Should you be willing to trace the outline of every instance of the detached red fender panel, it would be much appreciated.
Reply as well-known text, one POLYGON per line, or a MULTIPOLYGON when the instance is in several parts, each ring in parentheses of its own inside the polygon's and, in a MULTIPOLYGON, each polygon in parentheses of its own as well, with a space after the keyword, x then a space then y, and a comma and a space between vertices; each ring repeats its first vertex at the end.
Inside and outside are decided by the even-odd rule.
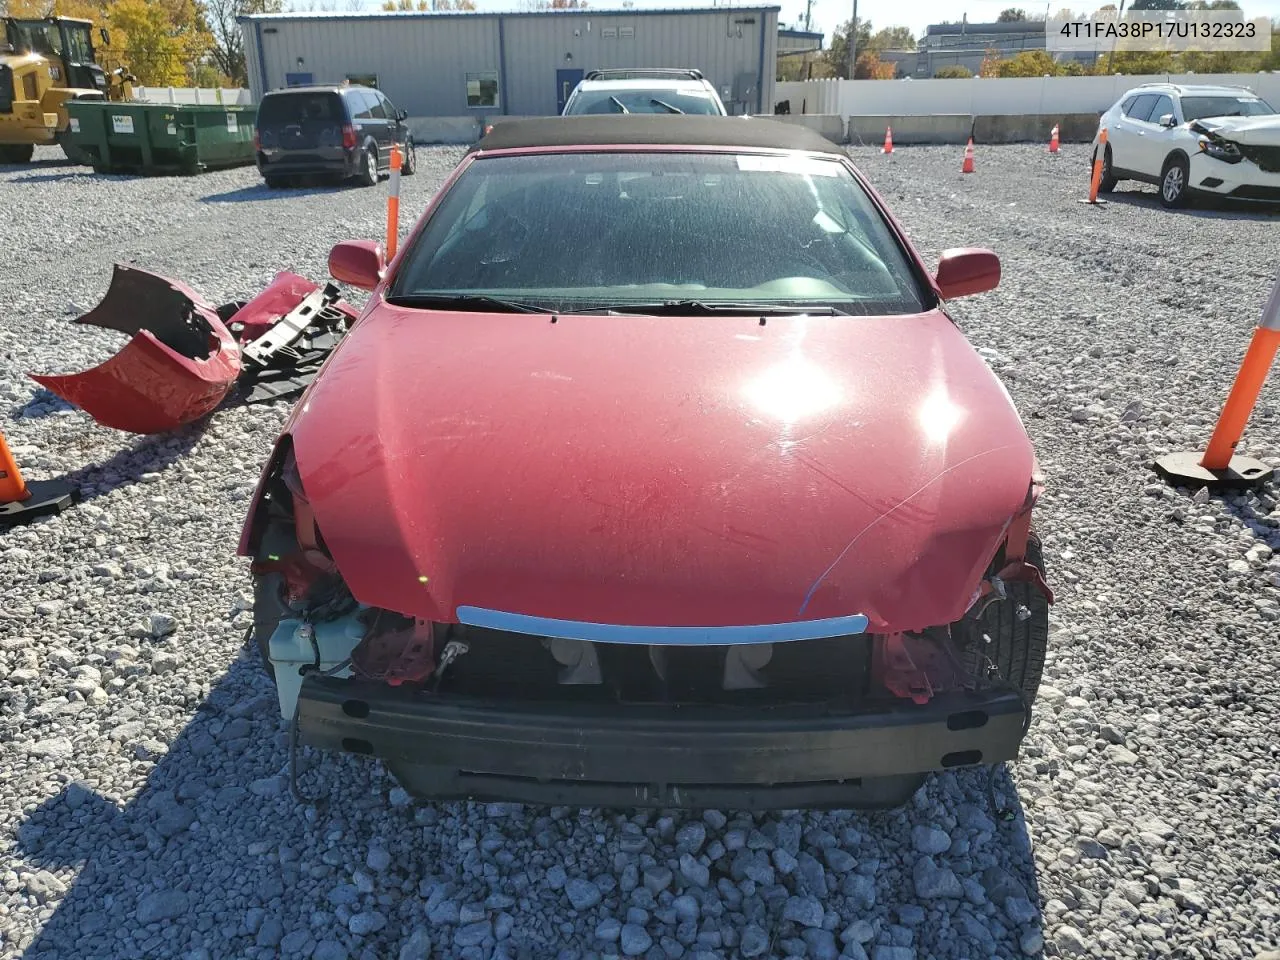
POLYGON ((74 322, 116 330, 132 337, 122 350, 99 366, 73 375, 31 375, 36 382, 85 411, 104 426, 145 435, 171 430, 199 419, 213 411, 224 398, 241 372, 240 348, 212 306, 185 284, 136 268, 116 264, 108 293, 97 307, 74 322))

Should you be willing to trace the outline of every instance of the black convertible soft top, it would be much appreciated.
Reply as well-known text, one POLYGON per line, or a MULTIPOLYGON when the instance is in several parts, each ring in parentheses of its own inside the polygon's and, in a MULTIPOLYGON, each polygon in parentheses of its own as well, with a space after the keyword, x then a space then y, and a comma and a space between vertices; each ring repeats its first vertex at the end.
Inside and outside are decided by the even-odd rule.
POLYGON ((728 116, 646 115, 592 115, 510 120, 495 119, 493 129, 470 149, 475 152, 532 147, 565 147, 660 144, 665 145, 792 150, 844 156, 842 148, 804 126, 765 119, 728 116))

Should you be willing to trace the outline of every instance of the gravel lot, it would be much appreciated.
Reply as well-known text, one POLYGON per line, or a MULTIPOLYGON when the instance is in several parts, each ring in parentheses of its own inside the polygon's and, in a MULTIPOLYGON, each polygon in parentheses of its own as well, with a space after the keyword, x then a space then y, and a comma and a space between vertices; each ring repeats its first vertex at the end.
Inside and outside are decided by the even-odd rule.
MULTIPOLYGON (((866 958, 888 960, 1038 956, 1276 958, 1280 942, 1280 719, 1274 678, 1280 670, 1280 490, 1217 499, 1164 489, 1145 465, 1155 454, 1203 445, 1275 274, 1280 216, 1230 210, 1163 211, 1151 189, 1122 189, 1105 208, 1086 207, 1085 147, 1069 144, 1055 161, 1040 147, 979 147, 977 175, 960 177, 961 148, 853 150, 930 261, 944 246, 989 245, 1003 257, 1005 281, 996 292, 956 304, 958 320, 1007 383, 1034 437, 1050 484, 1038 520, 1055 589, 1054 644, 1033 726, 1015 769, 1018 819, 993 823, 981 774, 939 776, 899 812, 752 817, 718 810, 695 816, 483 805, 413 806, 376 763, 324 756, 305 772, 304 787, 331 797, 326 811, 294 803, 287 788, 285 742, 268 679, 240 645, 248 622, 247 571, 233 550, 247 499, 287 407, 226 410, 178 436, 143 439, 107 431, 36 388, 25 373, 79 370, 108 356, 119 337, 67 324, 104 294, 114 259, 184 279, 216 302, 252 295, 283 267, 321 279, 332 242, 381 232, 384 191, 321 189, 267 191, 251 168, 177 180, 98 177, 40 150, 34 167, 0 167, 0 207, 10 228, 0 316, 0 423, 29 477, 75 476, 87 499, 64 517, 0 536, 0 957, 584 958, 589 956, 866 958)), ((1246 435, 1245 451, 1280 465, 1280 374, 1274 374, 1246 435)), ((403 207, 415 215, 462 151, 420 151, 420 175, 405 181, 403 207)))

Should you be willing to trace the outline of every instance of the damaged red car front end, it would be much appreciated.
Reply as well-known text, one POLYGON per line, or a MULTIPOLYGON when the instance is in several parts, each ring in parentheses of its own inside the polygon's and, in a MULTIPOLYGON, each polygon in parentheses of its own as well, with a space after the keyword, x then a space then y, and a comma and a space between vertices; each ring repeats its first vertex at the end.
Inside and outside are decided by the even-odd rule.
MULTIPOLYGON (((381 757, 417 795, 616 805, 768 807, 899 804, 928 772, 1009 760, 1022 740, 1043 659, 1049 596, 1029 515, 1039 488, 1033 450, 1007 394, 939 305, 938 294, 965 295, 994 287, 999 265, 986 251, 950 251, 933 279, 838 149, 784 127, 655 120, 652 124, 513 122, 474 150, 394 265, 354 271, 376 286, 373 305, 296 409, 259 487, 240 549, 254 560, 257 639, 302 743, 381 757), (618 257, 590 228, 557 280, 515 297, 522 253, 554 248, 532 217, 553 191, 566 221, 718 215, 748 219, 751 230, 780 230, 758 249, 731 247, 736 221, 699 236, 711 258, 663 247, 644 268, 618 257), (510 207, 487 211, 484 233, 469 237, 449 202, 465 207, 485 170, 503 178, 510 207), (444 294, 424 281, 440 268, 503 278, 480 291, 444 294), (819 203, 785 231, 760 203, 819 203), (710 281, 713 260, 732 251, 739 279, 710 281), (673 278, 686 286, 707 270, 698 300, 670 300, 673 278), (682 148, 649 145, 658 134, 681 138, 682 148)), ((645 249, 623 230, 617 248, 645 249)), ((347 247, 338 259, 347 266, 364 248, 347 247)))

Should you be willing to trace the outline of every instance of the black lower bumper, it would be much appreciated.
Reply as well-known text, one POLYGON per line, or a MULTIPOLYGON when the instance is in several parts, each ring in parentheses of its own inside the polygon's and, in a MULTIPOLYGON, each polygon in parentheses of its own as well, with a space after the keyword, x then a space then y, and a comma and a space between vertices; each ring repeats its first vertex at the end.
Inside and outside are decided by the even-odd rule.
POLYGON ((432 799, 467 799, 579 805, 757 809, 850 806, 891 806, 905 801, 930 771, 1001 762, 1015 757, 1025 729, 1023 699, 1014 691, 944 694, 922 706, 899 700, 835 707, 831 704, 757 708, 500 702, 416 693, 376 683, 310 676, 303 682, 298 709, 299 742, 320 748, 381 756, 410 793, 432 799))
POLYGON ((359 170, 361 156, 357 154, 329 158, 309 157, 298 159, 284 157, 268 162, 259 156, 257 162, 258 170, 263 177, 281 178, 289 177, 324 176, 344 179, 354 176, 359 170))

